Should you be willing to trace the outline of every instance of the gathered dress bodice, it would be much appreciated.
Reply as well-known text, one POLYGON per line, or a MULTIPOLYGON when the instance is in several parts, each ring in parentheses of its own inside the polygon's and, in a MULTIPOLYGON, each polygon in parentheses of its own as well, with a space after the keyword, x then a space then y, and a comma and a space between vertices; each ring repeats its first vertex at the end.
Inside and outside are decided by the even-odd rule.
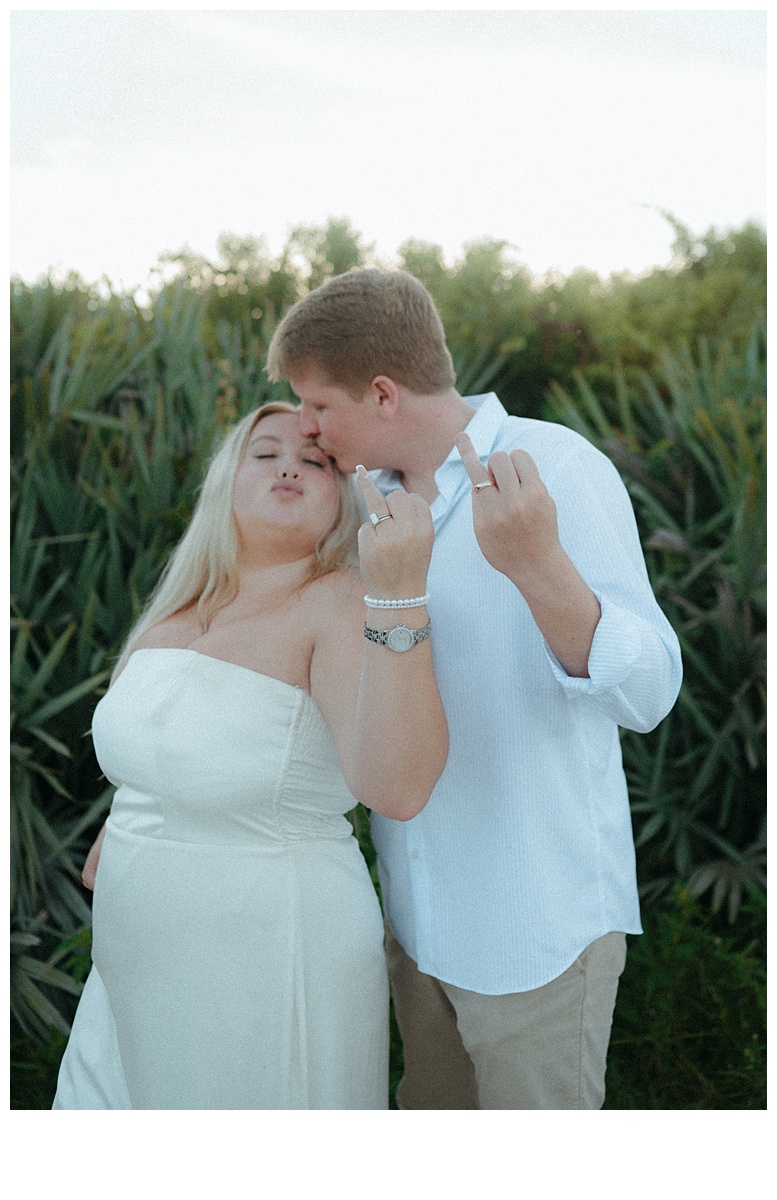
POLYGON ((136 649, 120 677, 94 710, 93 735, 100 764, 107 778, 119 788, 111 812, 111 822, 129 832, 168 839, 223 844, 252 842, 256 846, 282 846, 289 840, 308 838, 348 838, 352 827, 344 815, 356 803, 343 782, 333 738, 314 700, 300 687, 192 649, 136 649))

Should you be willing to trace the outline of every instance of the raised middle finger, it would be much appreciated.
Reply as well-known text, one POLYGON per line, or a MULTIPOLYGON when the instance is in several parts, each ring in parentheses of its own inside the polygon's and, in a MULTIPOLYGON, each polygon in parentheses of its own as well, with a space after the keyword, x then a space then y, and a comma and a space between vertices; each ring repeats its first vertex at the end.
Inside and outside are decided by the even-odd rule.
POLYGON ((498 490, 507 495, 513 494, 520 489, 521 481, 510 455, 503 451, 498 451, 491 455, 488 465, 492 476, 495 480, 498 490))
POLYGON ((356 469, 357 484, 363 497, 371 522, 376 529, 381 521, 391 518, 392 514, 389 505, 363 466, 359 465, 356 469))

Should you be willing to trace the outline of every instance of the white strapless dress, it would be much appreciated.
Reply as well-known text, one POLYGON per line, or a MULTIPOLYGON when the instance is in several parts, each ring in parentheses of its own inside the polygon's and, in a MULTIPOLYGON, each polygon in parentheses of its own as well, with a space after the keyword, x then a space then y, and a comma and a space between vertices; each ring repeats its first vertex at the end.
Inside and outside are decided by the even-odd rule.
POLYGON ((379 1109, 388 1107, 388 988, 379 903, 346 813, 355 804, 343 781, 330 732, 313 700, 303 689, 186 648, 135 651, 122 674, 94 711, 93 735, 100 766, 116 787, 97 874, 93 910, 93 960, 61 1067, 54 1109, 379 1109))

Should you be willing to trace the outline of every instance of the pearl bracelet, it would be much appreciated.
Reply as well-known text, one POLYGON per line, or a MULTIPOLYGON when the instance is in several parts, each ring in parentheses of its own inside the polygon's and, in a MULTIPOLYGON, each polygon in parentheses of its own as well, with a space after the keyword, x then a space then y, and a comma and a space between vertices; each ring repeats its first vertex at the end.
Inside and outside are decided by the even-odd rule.
POLYGON ((424 606, 430 598, 429 592, 422 596, 406 599, 380 599, 364 595, 364 601, 369 608, 380 609, 407 609, 424 606))

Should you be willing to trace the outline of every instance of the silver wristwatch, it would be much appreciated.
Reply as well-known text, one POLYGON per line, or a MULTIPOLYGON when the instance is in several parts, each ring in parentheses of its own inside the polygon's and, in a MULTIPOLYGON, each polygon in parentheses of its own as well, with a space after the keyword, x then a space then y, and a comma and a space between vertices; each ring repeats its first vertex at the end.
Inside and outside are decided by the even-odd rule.
POLYGON ((421 629, 413 630, 404 625, 400 624, 389 630, 380 631, 369 627, 365 622, 364 633, 366 638, 378 644, 385 645, 397 652, 404 652, 428 638, 431 631, 431 620, 421 629))

